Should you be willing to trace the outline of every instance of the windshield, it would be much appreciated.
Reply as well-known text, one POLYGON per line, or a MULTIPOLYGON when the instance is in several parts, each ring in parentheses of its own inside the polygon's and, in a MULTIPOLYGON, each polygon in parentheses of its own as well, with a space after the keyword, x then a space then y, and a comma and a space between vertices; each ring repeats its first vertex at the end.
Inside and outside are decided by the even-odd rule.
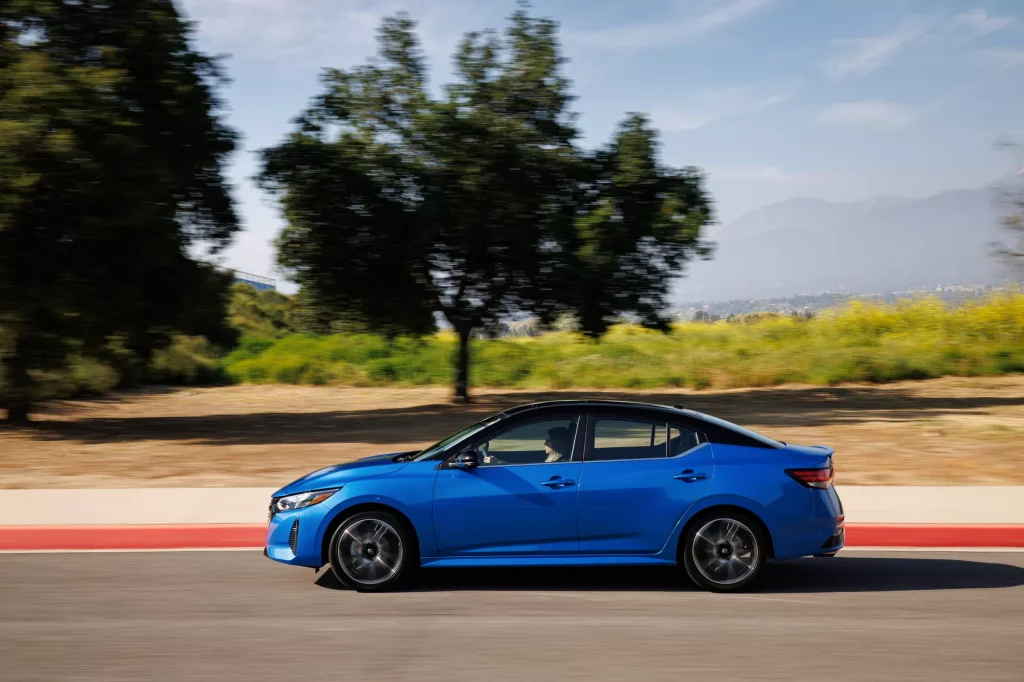
POLYGON ((411 459, 414 461, 421 461, 429 459, 444 450, 451 445, 464 439, 483 428, 495 422, 495 418, 491 417, 471 425, 451 435, 422 451, 411 459))
POLYGON ((750 438, 775 448, 781 448, 785 444, 730 422, 705 414, 690 410, 684 410, 705 421, 716 425, 739 433, 750 438))

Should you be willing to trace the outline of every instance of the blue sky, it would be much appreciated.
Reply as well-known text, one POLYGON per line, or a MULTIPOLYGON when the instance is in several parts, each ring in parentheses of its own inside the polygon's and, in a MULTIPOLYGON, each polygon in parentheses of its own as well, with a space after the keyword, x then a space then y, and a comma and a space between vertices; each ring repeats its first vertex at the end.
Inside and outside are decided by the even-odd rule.
MULTIPOLYGON (((602 145, 627 111, 648 112, 662 132, 664 162, 675 165, 697 165, 707 170, 719 221, 724 224, 759 206, 795 197, 851 202, 879 195, 922 197, 944 190, 981 187, 1024 163, 996 145, 1000 139, 1024 139, 1024 1, 1010 0, 534 0, 532 13, 559 21, 585 145, 602 145)), ((249 179, 255 170, 254 151, 278 142, 316 89, 321 67, 351 67, 374 53, 374 32, 382 16, 405 10, 417 22, 435 86, 451 79, 450 55, 464 31, 501 27, 516 5, 513 0, 177 0, 188 16, 198 21, 200 48, 227 56, 229 121, 244 137, 231 171, 245 231, 224 255, 225 265, 260 274, 276 275, 272 242, 282 224, 277 208, 249 179)))

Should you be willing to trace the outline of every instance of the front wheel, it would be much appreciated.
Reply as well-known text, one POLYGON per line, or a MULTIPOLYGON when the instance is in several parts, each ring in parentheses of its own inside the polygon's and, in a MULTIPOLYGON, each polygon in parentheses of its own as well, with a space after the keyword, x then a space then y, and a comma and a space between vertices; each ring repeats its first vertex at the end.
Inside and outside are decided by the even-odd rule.
POLYGON ((745 514, 730 510, 707 515, 692 525, 687 535, 683 549, 683 564, 688 575, 697 585, 706 589, 721 592, 742 590, 754 580, 764 563, 766 544, 759 526, 745 514))
POLYGON ((342 522, 335 532, 330 545, 329 557, 332 570, 338 580, 348 587, 358 591, 382 591, 394 588, 417 564, 414 542, 400 520, 391 514, 385 512, 371 511, 356 514, 342 522))

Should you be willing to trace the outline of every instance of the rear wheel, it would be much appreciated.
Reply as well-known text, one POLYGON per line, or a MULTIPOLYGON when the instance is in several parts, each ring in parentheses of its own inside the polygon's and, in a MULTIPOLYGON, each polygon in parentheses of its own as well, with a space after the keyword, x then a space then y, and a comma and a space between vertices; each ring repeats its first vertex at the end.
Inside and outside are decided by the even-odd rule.
POLYGON ((418 562, 413 538, 400 520, 393 515, 382 511, 369 511, 356 514, 342 522, 335 532, 330 545, 329 558, 333 573, 346 586, 359 591, 384 591, 393 588, 412 572, 418 562))
POLYGON ((765 560, 766 543, 758 524, 747 515, 737 511, 729 510, 706 515, 690 527, 683 549, 683 564, 688 575, 697 585, 706 589, 721 592, 742 590, 755 579, 765 560))

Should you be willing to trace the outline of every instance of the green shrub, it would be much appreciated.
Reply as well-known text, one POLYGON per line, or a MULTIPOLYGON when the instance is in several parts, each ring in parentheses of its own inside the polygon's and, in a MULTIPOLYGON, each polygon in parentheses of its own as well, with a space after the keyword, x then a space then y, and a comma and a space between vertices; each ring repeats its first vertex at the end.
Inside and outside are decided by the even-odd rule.
MULTIPOLYGON (((472 341, 471 383, 475 386, 518 388, 647 388, 687 386, 694 389, 769 386, 793 382, 828 385, 850 382, 883 382, 950 375, 979 376, 1024 372, 1024 293, 998 295, 954 309, 932 299, 905 301, 892 305, 858 302, 808 319, 774 315, 749 315, 733 321, 678 323, 666 334, 627 325, 614 326, 601 340, 590 340, 568 329, 538 336, 472 341)), ((401 385, 449 385, 456 340, 448 331, 421 338, 395 337, 353 332, 325 335, 291 333, 275 337, 260 333, 245 335, 227 355, 200 337, 176 336, 168 348, 155 353, 146 368, 115 340, 105 362, 74 356, 64 370, 37 373, 39 399, 106 392, 128 380, 175 384, 200 384, 225 382, 368 386, 401 385)))
POLYGON ((180 385, 205 384, 224 382, 225 376, 217 358, 218 353, 204 337, 175 336, 168 348, 155 352, 146 370, 146 378, 150 383, 180 385))
MULTIPOLYGON (((834 384, 846 382, 882 382, 950 375, 991 375, 1024 371, 1024 294, 1003 294, 953 309, 934 299, 918 299, 890 305, 857 302, 810 319, 768 314, 743 316, 741 320, 677 324, 666 334, 627 325, 614 326, 602 339, 595 341, 566 330, 533 337, 474 340, 472 347, 471 384, 478 386, 533 388, 649 388, 686 385, 693 388, 767 386, 791 382, 834 384)), ((454 339, 449 332, 422 338, 392 338, 362 333, 323 336, 291 335, 277 340, 248 338, 222 361, 227 375, 237 381, 365 385, 445 385, 451 382, 454 339)))

